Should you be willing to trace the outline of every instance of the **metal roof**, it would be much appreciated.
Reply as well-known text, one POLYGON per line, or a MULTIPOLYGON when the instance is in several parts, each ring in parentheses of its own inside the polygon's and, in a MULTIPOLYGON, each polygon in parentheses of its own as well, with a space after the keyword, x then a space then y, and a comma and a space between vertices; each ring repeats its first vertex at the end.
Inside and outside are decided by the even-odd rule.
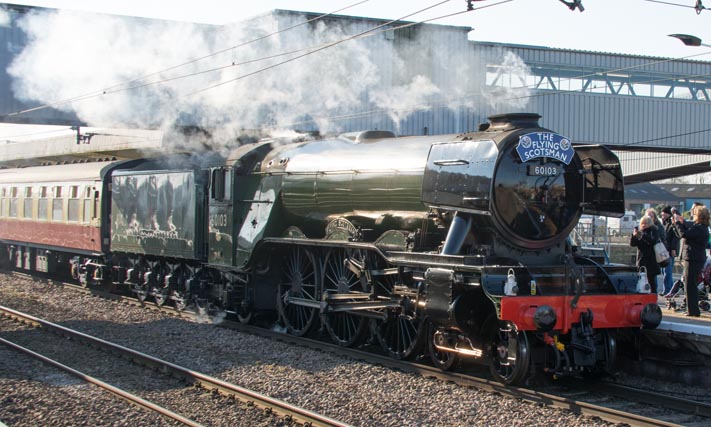
MULTIPOLYGON (((608 145, 617 150, 630 149, 657 153, 644 157, 637 153, 620 155, 630 183, 711 170, 706 153, 711 153, 711 62, 573 50, 468 40, 469 27, 423 24, 401 29, 394 29, 400 22, 391 24, 391 30, 363 39, 370 60, 381 74, 380 86, 364 92, 362 106, 331 120, 344 132, 372 129, 396 131, 400 135, 446 134, 475 130, 489 115, 507 112, 530 112, 542 115, 542 125, 565 135, 575 142, 608 145), (425 106, 414 106, 395 123, 392 110, 376 108, 372 97, 395 87, 405 87, 416 75, 425 75, 440 91, 439 97, 428 98, 425 106), (394 48, 419 36, 421 56, 415 58, 394 58, 394 48), (527 72, 522 75, 504 65, 511 52, 525 65, 527 72), (662 156, 658 153, 665 150, 684 150, 685 156, 662 156), (395 73, 396 62, 404 59, 406 74, 395 73)), ((13 98, 5 68, 26 42, 22 32, 13 21, 11 27, 0 27, 0 112, 15 111, 29 106, 13 98)), ((382 19, 332 14, 325 21, 336 22, 345 34, 355 34, 389 21, 382 19)), ((320 14, 278 9, 253 19, 271 20, 274 28, 283 28, 320 14)), ((46 109, 15 119, 35 122, 76 124, 77 120, 72 114, 46 109)), ((142 154, 140 150, 130 151, 130 144, 142 145, 129 136, 122 137, 127 144, 122 154, 142 154)), ((38 8, 0 4, 16 15, 38 8)), ((0 145, 0 153, 19 161, 22 155, 0 145)), ((70 141, 59 143, 58 147, 80 155, 70 141)), ((299 124, 291 127, 308 131, 315 130, 316 124, 299 124)), ((116 155, 106 146, 107 156, 116 155)), ((264 123, 255 123, 253 128, 257 128, 264 123)))
POLYGON ((45 182, 48 183, 70 181, 93 181, 100 180, 102 176, 101 171, 108 166, 118 163, 114 161, 112 162, 100 162, 82 163, 52 166, 51 168, 41 166, 35 167, 4 169, 0 170, 0 185, 4 184, 41 183, 45 182))

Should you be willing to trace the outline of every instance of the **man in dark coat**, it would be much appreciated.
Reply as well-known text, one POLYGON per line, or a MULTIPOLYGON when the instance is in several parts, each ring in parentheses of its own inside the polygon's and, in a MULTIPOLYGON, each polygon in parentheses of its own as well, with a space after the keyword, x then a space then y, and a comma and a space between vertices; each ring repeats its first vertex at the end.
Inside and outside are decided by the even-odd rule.
POLYGON ((673 220, 676 232, 679 237, 684 239, 681 251, 681 257, 684 268, 683 279, 685 287, 687 311, 686 316, 696 317, 700 317, 700 310, 698 304, 698 279, 706 260, 706 249, 708 244, 709 234, 709 210, 704 206, 695 204, 691 211, 693 222, 688 221, 684 221, 680 215, 674 215, 673 220))
POLYGON ((661 216, 665 231, 666 239, 664 242, 666 248, 670 255, 669 264, 663 268, 664 274, 663 286, 660 290, 660 293, 665 294, 671 292, 673 285, 673 273, 674 261, 678 254, 680 240, 675 231, 672 219, 673 211, 677 211, 669 206, 665 206, 662 210, 661 216))

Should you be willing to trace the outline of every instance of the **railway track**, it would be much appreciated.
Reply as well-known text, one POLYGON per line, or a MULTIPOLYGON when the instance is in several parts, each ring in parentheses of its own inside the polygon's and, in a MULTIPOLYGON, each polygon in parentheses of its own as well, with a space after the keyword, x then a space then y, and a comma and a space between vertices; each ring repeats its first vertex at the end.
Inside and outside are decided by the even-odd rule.
POLYGON ((677 426, 702 427, 711 424, 711 405, 703 403, 612 383, 576 381, 566 382, 566 386, 552 385, 534 389, 506 386, 488 379, 484 369, 474 369, 475 373, 446 372, 425 364, 397 360, 367 351, 345 348, 332 344, 304 337, 296 337, 266 329, 227 320, 221 326, 321 351, 326 351, 343 356, 408 372, 460 385, 498 393, 538 404, 599 418, 610 422, 642 427, 677 426))
POLYGON ((627 424, 633 426, 680 426, 700 427, 711 424, 711 405, 700 402, 610 383, 584 381, 580 382, 568 382, 532 389, 505 386, 489 379, 483 369, 474 369, 467 372, 445 372, 425 364, 396 360, 375 352, 343 347, 311 338, 297 337, 271 330, 220 318, 217 322, 200 314, 177 310, 168 306, 159 306, 132 298, 68 284, 64 286, 101 297, 154 310, 193 321, 213 321, 224 327, 259 336, 370 363, 406 372, 412 372, 422 376, 497 393, 535 403, 539 405, 568 410, 576 413, 600 418, 609 422, 627 424))
MULTIPOLYGON (((93 348, 99 349, 107 353, 130 361, 158 372, 180 379, 184 382, 208 391, 238 400, 302 425, 328 427, 347 427, 344 423, 253 391, 200 373, 125 347, 8 308, 0 306, 0 316, 30 325, 93 348)), ((187 426, 200 426, 201 424, 159 405, 88 375, 12 342, 0 338, 0 343, 32 356, 102 388, 130 402, 173 419, 187 426)))

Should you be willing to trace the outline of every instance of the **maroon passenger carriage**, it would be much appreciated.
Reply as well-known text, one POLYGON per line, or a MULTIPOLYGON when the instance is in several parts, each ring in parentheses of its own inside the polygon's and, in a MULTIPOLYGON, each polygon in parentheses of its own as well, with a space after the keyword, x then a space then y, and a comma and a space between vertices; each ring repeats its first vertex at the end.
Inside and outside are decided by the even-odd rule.
POLYGON ((101 223, 108 215, 108 198, 104 195, 110 191, 105 180, 116 167, 135 163, 135 161, 113 161, 70 164, 66 165, 30 167, 0 170, 0 239, 9 251, 9 260, 14 268, 43 272, 71 272, 78 278, 78 271, 75 261, 77 256, 86 256, 87 259, 101 257, 109 250, 109 230, 101 223))

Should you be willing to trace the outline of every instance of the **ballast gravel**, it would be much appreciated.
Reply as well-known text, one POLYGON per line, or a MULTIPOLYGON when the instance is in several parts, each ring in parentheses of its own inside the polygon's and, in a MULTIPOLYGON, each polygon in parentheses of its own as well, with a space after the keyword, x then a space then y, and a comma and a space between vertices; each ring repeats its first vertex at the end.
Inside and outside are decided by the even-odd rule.
MULTIPOLYGON (((567 426, 611 426, 615 424, 568 411, 548 408, 493 393, 447 383, 251 335, 179 319, 154 311, 108 301, 41 281, 0 273, 0 304, 122 345, 290 403, 354 426, 567 426)), ((0 421, 8 426, 143 426, 172 425, 176 423, 130 405, 94 387, 0 344, 0 421)), ((262 419, 243 410, 240 403, 226 404, 210 395, 202 395, 176 386, 148 392, 156 399, 179 401, 182 414, 207 426, 238 425, 273 425, 288 422, 271 418, 262 419)), ((18 333, 18 329, 1 322, 0 337, 18 333)))

